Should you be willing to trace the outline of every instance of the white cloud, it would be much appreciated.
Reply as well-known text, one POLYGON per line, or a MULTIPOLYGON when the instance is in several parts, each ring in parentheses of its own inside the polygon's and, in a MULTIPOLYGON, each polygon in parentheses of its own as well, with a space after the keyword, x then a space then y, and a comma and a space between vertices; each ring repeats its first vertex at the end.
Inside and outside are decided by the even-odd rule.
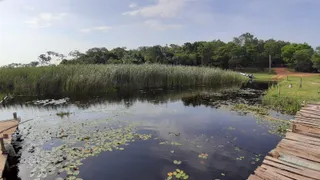
POLYGON ((31 11, 35 10, 35 8, 31 6, 25 6, 24 9, 31 11))
POLYGON ((53 23, 53 22, 62 20, 64 18, 69 14, 65 13, 59 13, 55 14, 49 13, 40 13, 38 16, 34 17, 31 18, 24 22, 27 24, 31 27, 37 28, 48 27, 52 25, 53 23))
POLYGON ((174 29, 180 28, 183 26, 179 24, 164 24, 157 20, 147 20, 144 22, 144 26, 145 25, 150 28, 155 30, 159 30, 161 31, 165 30, 174 29))
POLYGON ((95 27, 80 29, 79 31, 83 33, 88 33, 94 31, 101 31, 105 32, 113 28, 109 26, 97 26, 99 27, 95 27))
POLYGON ((128 15, 133 16, 140 15, 144 17, 158 17, 169 18, 176 17, 179 12, 183 9, 188 1, 191 1, 189 0, 157 0, 157 2, 156 4, 144 7, 142 7, 136 10, 125 12, 124 11, 123 15, 128 15))
POLYGON ((129 8, 136 8, 138 5, 135 3, 131 3, 129 6, 129 8))

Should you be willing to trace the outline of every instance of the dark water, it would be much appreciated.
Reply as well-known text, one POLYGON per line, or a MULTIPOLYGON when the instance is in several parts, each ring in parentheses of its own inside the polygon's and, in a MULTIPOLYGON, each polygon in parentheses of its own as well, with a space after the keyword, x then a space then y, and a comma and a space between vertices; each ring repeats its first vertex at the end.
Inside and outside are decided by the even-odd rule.
MULTIPOLYGON (((222 89, 175 90, 165 91, 161 90, 130 92, 126 94, 117 94, 111 97, 98 97, 78 100, 73 98, 68 103, 53 104, 47 101, 45 106, 32 103, 17 103, 0 109, 2 119, 10 118, 13 112, 17 112, 25 120, 33 118, 33 120, 20 126, 22 139, 21 159, 18 165, 18 173, 9 179, 54 179, 59 176, 56 171, 48 174, 45 178, 34 176, 30 178, 30 171, 41 164, 33 163, 33 158, 43 158, 45 154, 31 151, 35 146, 49 151, 53 147, 64 143, 63 140, 52 138, 62 129, 72 131, 74 127, 82 123, 99 121, 100 123, 91 129, 87 128, 85 133, 93 135, 96 129, 100 130, 110 121, 102 122, 100 120, 109 119, 120 124, 139 123, 136 128, 137 133, 153 135, 147 140, 141 140, 130 143, 123 151, 104 151, 94 156, 83 158, 82 165, 78 167, 80 171, 79 178, 91 180, 105 180, 109 179, 130 180, 134 179, 141 180, 162 180, 167 178, 167 173, 180 169, 187 173, 190 179, 246 179, 262 161, 264 156, 280 141, 281 137, 268 133, 269 126, 262 123, 257 123, 257 119, 251 115, 241 115, 236 112, 230 111, 230 106, 239 103, 255 104, 260 103, 261 89, 268 85, 250 84, 250 88, 221 90, 222 89), (73 113, 62 118, 55 114, 61 111, 67 111, 73 113), (207 159, 202 159, 197 156, 202 153, 208 154, 207 159), (173 145, 160 142, 178 142, 181 146, 173 145), (181 165, 174 165, 173 160, 181 160, 181 165)), ((48 165, 44 170, 48 172, 48 165)))

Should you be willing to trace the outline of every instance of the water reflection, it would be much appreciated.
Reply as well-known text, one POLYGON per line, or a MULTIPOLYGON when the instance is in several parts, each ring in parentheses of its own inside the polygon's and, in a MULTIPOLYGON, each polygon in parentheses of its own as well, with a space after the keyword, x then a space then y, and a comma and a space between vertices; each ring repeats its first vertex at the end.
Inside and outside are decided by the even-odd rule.
MULTIPOLYGON (((162 180, 166 178, 168 172, 172 172, 177 168, 182 169, 193 179, 246 179, 261 162, 263 156, 271 150, 280 141, 280 137, 268 133, 268 127, 262 124, 258 124, 253 116, 241 116, 237 113, 229 110, 228 105, 238 103, 256 104, 260 101, 262 90, 244 88, 220 89, 210 90, 204 88, 195 90, 191 89, 185 90, 167 90, 139 91, 107 97, 98 97, 87 99, 71 99, 65 104, 43 106, 32 103, 27 104, 17 101, 13 104, 0 109, 1 117, 11 117, 11 113, 16 110, 23 119, 34 118, 32 122, 20 126, 22 130, 32 127, 32 130, 22 134, 23 139, 21 162, 18 167, 20 171, 18 175, 22 179, 30 179, 30 163, 26 160, 33 154, 29 152, 31 146, 51 147, 49 145, 62 142, 52 142, 52 137, 42 137, 44 132, 55 133, 63 127, 72 127, 82 123, 101 120, 109 118, 119 122, 138 122, 137 133, 153 134, 150 140, 133 142, 122 151, 103 152, 96 156, 86 158, 80 167, 80 177, 84 179, 135 179, 144 180, 157 179, 162 180), (68 111, 72 113, 69 117, 60 118, 54 114, 61 111, 68 111), (201 159, 197 156, 202 153, 208 153, 208 159, 201 159), (183 162, 178 166, 172 162, 176 159, 183 162), (175 142, 183 145, 178 146, 175 142)), ((55 179, 55 174, 41 179, 55 179)), ((95 134, 89 128, 88 133, 95 134)))

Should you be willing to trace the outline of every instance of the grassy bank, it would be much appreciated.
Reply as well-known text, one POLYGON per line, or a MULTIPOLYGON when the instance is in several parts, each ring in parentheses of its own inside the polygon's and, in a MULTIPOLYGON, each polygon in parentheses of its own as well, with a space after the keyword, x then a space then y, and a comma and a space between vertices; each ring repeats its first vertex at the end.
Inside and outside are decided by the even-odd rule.
POLYGON ((300 89, 300 77, 290 77, 279 82, 277 86, 270 87, 263 99, 263 103, 271 108, 285 112, 285 113, 294 114, 300 109, 303 102, 320 102, 320 76, 305 77, 302 77, 302 86, 300 89), (292 86, 292 88, 289 87, 290 83, 292 86))
POLYGON ((272 78, 276 75, 273 73, 254 73, 254 80, 259 81, 272 81, 272 78))
POLYGON ((97 93, 106 92, 117 89, 126 88, 139 89, 150 88, 189 87, 193 87, 203 85, 212 87, 229 84, 231 85, 240 84, 247 79, 235 72, 212 68, 202 67, 171 66, 155 64, 149 65, 64 65, 45 67, 4 68, 0 68, 0 92, 5 93, 12 93, 15 95, 54 95, 68 93, 97 93))

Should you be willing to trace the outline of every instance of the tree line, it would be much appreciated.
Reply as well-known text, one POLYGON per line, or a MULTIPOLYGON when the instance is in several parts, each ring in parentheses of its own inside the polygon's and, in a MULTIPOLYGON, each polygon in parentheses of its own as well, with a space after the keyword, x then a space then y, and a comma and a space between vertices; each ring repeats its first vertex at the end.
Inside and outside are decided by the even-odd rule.
POLYGON ((89 49, 85 52, 73 51, 67 55, 72 59, 65 59, 64 55, 50 51, 46 54, 42 54, 38 57, 40 64, 50 62, 51 58, 55 57, 61 60, 61 64, 133 64, 154 63, 176 65, 201 66, 208 66, 219 67, 223 69, 238 69, 250 67, 259 68, 263 69, 269 66, 269 54, 272 59, 272 66, 286 66, 302 72, 313 72, 320 71, 320 47, 313 49, 308 43, 293 43, 280 40, 269 39, 265 40, 260 39, 249 33, 244 33, 238 37, 234 37, 232 41, 228 42, 224 42, 220 40, 207 41, 187 42, 182 45, 173 44, 162 46, 158 45, 152 46, 145 46, 129 50, 124 47, 119 47, 109 50, 103 47, 101 48, 96 47, 89 49))

